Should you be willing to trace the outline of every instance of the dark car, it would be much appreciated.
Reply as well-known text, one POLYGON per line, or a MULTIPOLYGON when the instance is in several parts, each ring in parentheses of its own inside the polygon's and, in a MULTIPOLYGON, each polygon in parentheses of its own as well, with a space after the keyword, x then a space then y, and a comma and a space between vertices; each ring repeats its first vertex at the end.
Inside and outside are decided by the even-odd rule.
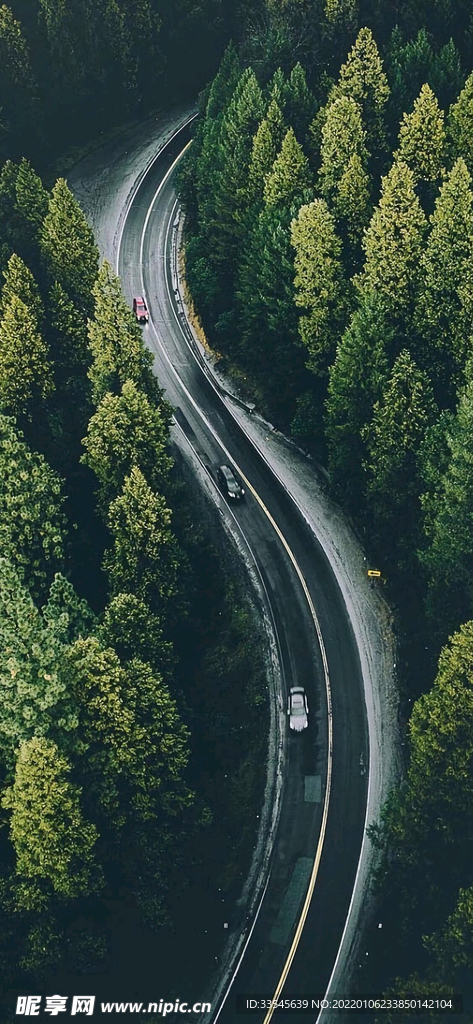
POLYGON ((232 501, 239 501, 244 497, 245 491, 232 470, 228 465, 221 465, 217 471, 217 480, 219 487, 226 497, 232 501))
POLYGON ((138 296, 133 298, 133 311, 135 315, 138 322, 143 323, 148 322, 149 318, 149 314, 146 303, 144 297, 138 296))
POLYGON ((295 686, 290 689, 288 700, 288 707, 287 712, 289 716, 289 725, 292 730, 297 731, 303 731, 308 725, 308 705, 306 695, 303 687, 295 686))

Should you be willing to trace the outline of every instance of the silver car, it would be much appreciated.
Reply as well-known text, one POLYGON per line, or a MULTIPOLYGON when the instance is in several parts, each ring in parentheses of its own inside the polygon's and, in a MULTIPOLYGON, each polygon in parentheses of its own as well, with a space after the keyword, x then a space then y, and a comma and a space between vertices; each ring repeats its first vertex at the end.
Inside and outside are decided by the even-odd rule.
POLYGON ((299 732, 304 730, 308 725, 308 705, 306 695, 303 687, 295 686, 290 689, 288 700, 288 707, 287 712, 289 716, 289 727, 293 730, 299 732))

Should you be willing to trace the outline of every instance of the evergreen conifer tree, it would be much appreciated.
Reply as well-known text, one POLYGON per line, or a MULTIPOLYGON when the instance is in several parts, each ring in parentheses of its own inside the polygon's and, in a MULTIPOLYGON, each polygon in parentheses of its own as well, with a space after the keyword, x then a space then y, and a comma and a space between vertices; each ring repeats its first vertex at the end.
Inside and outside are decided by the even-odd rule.
POLYGON ((426 220, 415 192, 413 173, 403 161, 396 161, 389 172, 382 180, 381 199, 366 230, 363 242, 365 257, 364 267, 356 282, 363 295, 372 292, 382 294, 394 314, 401 321, 412 313, 412 305, 418 289, 419 264, 426 227, 426 220))
POLYGON ((58 179, 52 191, 49 201, 48 212, 44 220, 41 239, 41 250, 48 273, 52 279, 58 281, 81 310, 87 312, 91 311, 91 291, 98 273, 98 252, 92 232, 77 202, 68 187, 65 179, 58 179))
POLYGON ((126 380, 132 380, 139 387, 143 389, 151 400, 159 402, 162 394, 156 379, 151 370, 152 356, 144 347, 141 332, 121 290, 120 281, 108 262, 104 261, 93 288, 93 295, 95 300, 94 319, 89 321, 89 337, 92 362, 88 372, 92 385, 92 398, 97 406, 108 391, 117 395, 126 380))
POLYGON ((459 157, 463 157, 471 175, 473 175, 473 71, 467 78, 457 100, 450 108, 447 120, 447 133, 452 162, 459 157))
POLYGON ((463 159, 458 159, 453 168, 446 176, 436 202, 426 248, 421 260, 421 288, 416 309, 415 324, 419 339, 417 346, 418 359, 430 373, 440 404, 445 405, 455 401, 456 389, 462 380, 465 363, 470 347, 472 305, 465 301, 463 291, 473 259, 473 196, 471 190, 471 179, 463 159))
POLYGON ((385 145, 384 113, 390 90, 375 41, 370 28, 361 28, 345 64, 341 67, 339 79, 329 95, 329 104, 341 96, 348 96, 357 102, 362 112, 362 119, 367 135, 367 148, 370 153, 378 153, 385 145))
POLYGON ((11 298, 5 307, 0 325, 0 404, 4 411, 16 415, 25 416, 37 410, 37 404, 45 400, 54 390, 52 371, 47 346, 39 333, 35 316, 29 306, 13 293, 11 298))
POLYGON ((416 101, 412 113, 404 115, 401 123, 399 135, 399 149, 396 155, 410 167, 414 174, 415 181, 424 181, 433 182, 440 178, 442 173, 445 155, 444 113, 439 108, 437 100, 429 85, 424 84, 416 101))
POLYGON ((296 139, 292 128, 290 128, 284 137, 280 151, 274 162, 273 166, 264 183, 264 200, 267 206, 282 205, 286 207, 290 206, 295 196, 311 185, 311 179, 308 161, 296 139))
POLYGON ((334 355, 337 342, 346 324, 349 312, 348 290, 341 267, 341 243, 336 234, 333 219, 324 200, 319 199, 301 208, 297 218, 293 220, 291 227, 292 244, 295 250, 295 267, 296 305, 307 311, 300 317, 299 326, 301 338, 308 351, 308 367, 318 375, 325 375, 334 355))

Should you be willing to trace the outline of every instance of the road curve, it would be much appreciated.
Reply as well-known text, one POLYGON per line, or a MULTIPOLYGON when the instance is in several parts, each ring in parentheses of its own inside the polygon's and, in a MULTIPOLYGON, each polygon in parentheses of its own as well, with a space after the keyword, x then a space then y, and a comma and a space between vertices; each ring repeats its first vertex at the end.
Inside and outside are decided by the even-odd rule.
MULTIPOLYGON (((172 233, 169 229, 176 215, 172 176, 162 182, 180 147, 181 141, 154 162, 134 193, 122 231, 119 270, 127 297, 145 290, 154 321, 145 336, 155 356, 157 373, 177 411, 177 419, 204 463, 212 468, 229 455, 249 480, 253 492, 236 514, 248 538, 270 597, 279 634, 286 687, 303 679, 309 695, 311 724, 305 736, 288 737, 283 798, 266 891, 243 958, 218 1017, 221 1023, 235 1019, 235 991, 273 996, 297 928, 321 828, 327 779, 327 705, 323 663, 311 608, 312 604, 323 635, 331 684, 333 715, 333 757, 332 788, 320 865, 305 924, 282 993, 325 993, 333 969, 348 912, 362 842, 367 793, 368 738, 360 661, 346 606, 326 555, 289 496, 232 417, 191 356, 176 314, 175 297, 169 283, 172 233)), ((248 1017, 250 1024, 265 1020, 265 1012, 248 1017)))

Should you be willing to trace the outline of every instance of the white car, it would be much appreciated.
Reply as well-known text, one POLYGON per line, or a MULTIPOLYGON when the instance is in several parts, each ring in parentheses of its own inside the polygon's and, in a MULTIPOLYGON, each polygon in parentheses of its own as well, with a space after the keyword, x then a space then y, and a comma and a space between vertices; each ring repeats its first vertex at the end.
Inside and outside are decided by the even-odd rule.
POLYGON ((303 687, 297 686, 291 688, 289 693, 287 714, 289 715, 289 727, 293 730, 299 732, 303 731, 308 725, 308 705, 306 695, 303 687))

